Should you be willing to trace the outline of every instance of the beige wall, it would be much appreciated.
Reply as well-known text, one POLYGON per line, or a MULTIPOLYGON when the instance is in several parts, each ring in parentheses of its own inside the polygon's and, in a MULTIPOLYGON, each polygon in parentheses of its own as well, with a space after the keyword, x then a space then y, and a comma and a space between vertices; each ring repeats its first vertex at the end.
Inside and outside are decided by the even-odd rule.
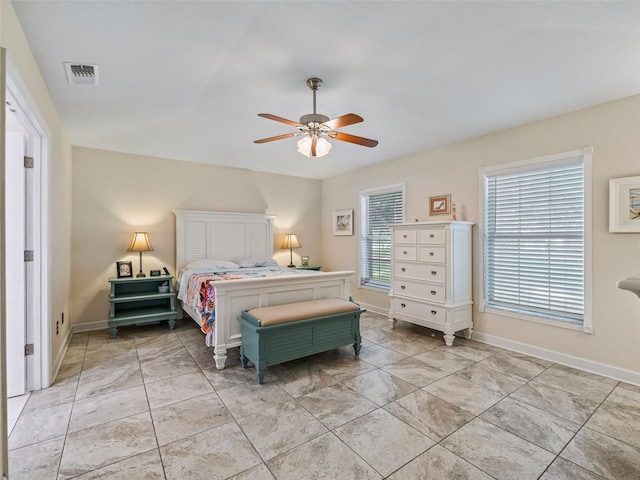
POLYGON ((320 234, 320 181, 221 167, 99 150, 73 147, 72 285, 71 320, 74 325, 106 321, 108 317, 109 278, 116 276, 115 261, 133 260, 135 270, 139 270, 139 256, 126 251, 134 231, 143 230, 148 232, 155 251, 143 253, 143 269, 148 276, 150 270, 166 266, 175 274, 175 217, 172 210, 186 209, 276 214, 274 222, 274 258, 282 265, 289 264, 289 251, 280 249, 284 234, 291 232, 298 235, 302 248, 294 250, 294 263, 300 264, 300 255, 309 255, 313 261, 321 262, 320 234))
MULTIPOLYGON (((458 208, 459 219, 478 222, 478 168, 593 146, 593 298, 593 335, 473 311, 477 332, 627 370, 640 374, 640 300, 629 292, 616 289, 616 281, 640 272, 640 234, 609 234, 608 229, 608 179, 640 175, 640 95, 577 112, 444 147, 323 181, 322 188, 322 246, 326 267, 357 270, 358 237, 334 237, 331 233, 331 214, 336 209, 354 208, 356 212, 356 230, 359 226, 359 190, 401 182, 407 185, 407 221, 428 220, 428 196, 450 193, 458 208)), ((357 299, 386 311, 390 300, 385 294, 359 288, 354 278, 352 293, 357 299)), ((480 271, 476 253, 474 263, 474 301, 478 299, 477 278, 480 271)), ((474 236, 474 249, 478 246, 477 225, 474 236)))
POLYGON ((48 320, 51 337, 50 353, 52 370, 56 370, 69 330, 69 322, 65 322, 56 335, 55 322, 61 318, 63 312, 68 319, 69 303, 71 215, 71 145, 39 70, 27 41, 10 2, 3 0, 0 4, 1 35, 0 42, 7 51, 7 74, 17 85, 21 94, 27 99, 30 108, 38 118, 40 123, 47 131, 49 141, 48 150, 49 162, 48 197, 49 211, 41 212, 49 217, 50 228, 48 242, 50 250, 49 277, 51 300, 49 307, 50 316, 48 320))

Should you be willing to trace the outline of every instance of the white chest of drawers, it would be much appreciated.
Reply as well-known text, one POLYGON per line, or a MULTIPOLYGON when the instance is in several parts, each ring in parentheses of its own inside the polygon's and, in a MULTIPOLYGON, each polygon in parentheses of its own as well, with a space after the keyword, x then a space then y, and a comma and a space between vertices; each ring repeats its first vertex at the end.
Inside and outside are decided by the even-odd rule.
POLYGON ((392 240, 392 273, 389 320, 395 325, 396 320, 402 320, 443 332, 446 345, 452 346, 455 333, 464 329, 465 337, 470 339, 472 332, 472 222, 456 221, 436 221, 396 224, 390 225, 392 240))

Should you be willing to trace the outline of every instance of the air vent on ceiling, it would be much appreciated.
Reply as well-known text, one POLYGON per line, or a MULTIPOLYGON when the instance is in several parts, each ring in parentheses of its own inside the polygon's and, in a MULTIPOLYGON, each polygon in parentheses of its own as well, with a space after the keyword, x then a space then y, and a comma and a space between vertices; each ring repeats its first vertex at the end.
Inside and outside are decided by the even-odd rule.
POLYGON ((98 65, 65 62, 65 69, 67 77, 69 83, 80 85, 99 85, 99 74, 98 65))

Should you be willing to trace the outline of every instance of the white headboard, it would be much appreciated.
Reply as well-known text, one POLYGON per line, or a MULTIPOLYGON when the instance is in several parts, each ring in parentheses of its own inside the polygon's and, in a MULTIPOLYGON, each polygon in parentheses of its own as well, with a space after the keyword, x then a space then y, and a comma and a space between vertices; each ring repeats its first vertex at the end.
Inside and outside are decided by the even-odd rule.
POLYGON ((250 258, 273 258, 273 216, 264 214, 184 210, 176 210, 176 275, 187 263, 201 259, 211 259, 235 261, 250 258))

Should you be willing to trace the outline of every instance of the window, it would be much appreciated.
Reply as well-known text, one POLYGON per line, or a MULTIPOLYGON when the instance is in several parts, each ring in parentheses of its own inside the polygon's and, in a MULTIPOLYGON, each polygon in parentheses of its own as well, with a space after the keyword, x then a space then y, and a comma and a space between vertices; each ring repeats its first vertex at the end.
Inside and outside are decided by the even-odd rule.
POLYGON ((360 285, 377 288, 390 288, 391 272, 391 237, 388 225, 392 223, 400 223, 404 221, 405 189, 404 183, 387 187, 365 190, 360 192, 361 205, 360 264, 360 285))
POLYGON ((482 231, 481 235, 483 264, 481 309, 535 321, 591 331, 590 314, 588 304, 590 269, 590 234, 590 170, 591 148, 481 170, 482 231))

